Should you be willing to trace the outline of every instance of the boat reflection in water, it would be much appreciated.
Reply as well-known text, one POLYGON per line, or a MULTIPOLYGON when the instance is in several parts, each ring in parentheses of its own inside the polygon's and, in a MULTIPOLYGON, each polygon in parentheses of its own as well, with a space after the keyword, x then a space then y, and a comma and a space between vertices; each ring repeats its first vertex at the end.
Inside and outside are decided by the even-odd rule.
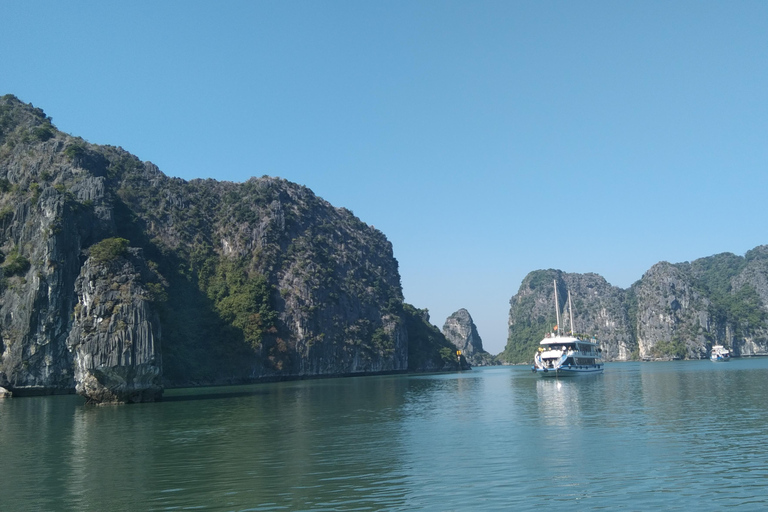
POLYGON ((558 379, 538 379, 536 383, 536 391, 537 403, 541 414, 540 418, 543 424, 551 426, 563 427, 567 427, 571 421, 571 417, 575 412, 577 417, 579 416, 578 412, 581 408, 579 395, 577 391, 572 388, 573 383, 569 381, 562 381, 558 379))

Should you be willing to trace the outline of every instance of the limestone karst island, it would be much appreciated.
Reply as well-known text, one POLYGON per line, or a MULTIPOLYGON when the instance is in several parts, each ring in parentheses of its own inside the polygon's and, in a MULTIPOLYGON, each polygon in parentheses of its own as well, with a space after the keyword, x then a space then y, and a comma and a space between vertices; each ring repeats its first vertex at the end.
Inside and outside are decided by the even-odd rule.
POLYGON ((700 358, 716 343, 732 347, 736 356, 768 354, 768 246, 757 247, 743 256, 724 254, 682 264, 658 263, 627 291, 612 286, 596 274, 567 274, 553 269, 529 273, 511 302, 508 345, 499 357, 486 353, 470 315, 463 308, 447 319, 442 331, 431 324, 427 310, 404 303, 397 263, 387 237, 343 208, 333 207, 305 187, 278 178, 262 177, 239 183, 171 178, 119 147, 95 145, 57 130, 43 111, 8 94, 0 99, 0 330, 0 387, 15 395, 77 392, 94 403, 157 401, 166 387, 235 384, 277 379, 415 371, 449 371, 502 362, 529 364, 538 341, 552 324, 551 280, 574 296, 577 328, 599 336, 606 360, 700 358))
POLYGON ((15 395, 78 392, 94 402, 133 402, 158 400, 164 387, 244 383, 270 379, 390 372, 455 370, 468 366, 423 311, 404 303, 396 259, 386 237, 344 208, 335 208, 305 187, 267 176, 240 183, 173 179, 120 148, 93 145, 57 130, 43 111, 8 94, 0 99, 0 213, 2 264, 0 385, 15 395))

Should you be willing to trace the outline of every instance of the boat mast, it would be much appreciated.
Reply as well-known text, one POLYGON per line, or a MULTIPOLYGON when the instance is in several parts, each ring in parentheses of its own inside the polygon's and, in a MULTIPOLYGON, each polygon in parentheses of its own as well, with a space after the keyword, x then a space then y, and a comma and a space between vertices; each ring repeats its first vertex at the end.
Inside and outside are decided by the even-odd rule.
POLYGON ((568 290, 568 303, 570 318, 570 323, 571 335, 574 336, 574 330, 573 311, 570 290, 568 290))
POLYGON ((555 305, 556 311, 556 316, 557 322, 556 327, 558 331, 557 333, 555 334, 559 336, 559 331, 561 327, 560 324, 560 316, 558 298, 557 291, 557 287, 556 280, 553 280, 554 288, 555 305))

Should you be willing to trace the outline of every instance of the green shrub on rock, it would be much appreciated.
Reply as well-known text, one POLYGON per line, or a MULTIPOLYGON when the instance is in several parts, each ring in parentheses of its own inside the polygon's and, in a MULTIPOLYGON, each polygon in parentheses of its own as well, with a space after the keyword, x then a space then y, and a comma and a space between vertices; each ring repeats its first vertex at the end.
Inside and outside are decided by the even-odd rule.
POLYGON ((105 239, 93 245, 90 249, 90 256, 95 263, 107 263, 125 255, 129 244, 129 241, 123 238, 114 237, 105 239))
POLYGON ((14 251, 8 257, 7 263, 4 267, 4 274, 8 276, 17 275, 24 275, 28 271, 31 266, 30 262, 28 259, 14 251))

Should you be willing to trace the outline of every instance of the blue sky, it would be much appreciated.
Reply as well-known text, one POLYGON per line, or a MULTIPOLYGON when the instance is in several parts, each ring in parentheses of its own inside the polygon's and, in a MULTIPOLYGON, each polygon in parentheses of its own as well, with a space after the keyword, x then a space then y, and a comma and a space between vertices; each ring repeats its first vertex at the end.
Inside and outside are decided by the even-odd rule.
POLYGON ((768 2, 649 1, 162 1, 0 1, 0 94, 10 93, 45 110, 58 128, 94 143, 121 146, 171 176, 239 181, 267 174, 303 184, 334 205, 346 207, 387 234, 399 262, 406 301, 430 311, 433 323, 441 327, 446 317, 463 306, 472 314, 487 350, 497 354, 505 345, 509 300, 529 271, 545 268, 599 273, 616 286, 627 288, 657 261, 683 262, 722 252, 741 254, 768 241, 764 228, 768 154, 768 2))

